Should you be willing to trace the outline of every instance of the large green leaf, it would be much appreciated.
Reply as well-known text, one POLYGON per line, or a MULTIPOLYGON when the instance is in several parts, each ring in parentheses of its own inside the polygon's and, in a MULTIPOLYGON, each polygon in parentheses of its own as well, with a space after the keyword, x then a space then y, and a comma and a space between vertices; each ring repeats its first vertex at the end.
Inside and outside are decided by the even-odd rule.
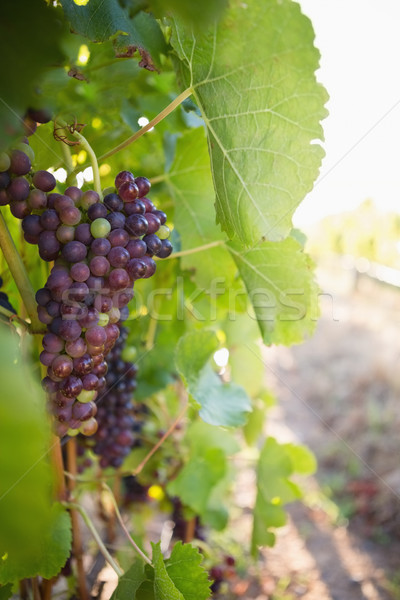
MULTIPOLYGON (((4 61, 0 86, 1 90, 0 99, 0 150, 6 149, 12 139, 23 133, 22 118, 27 108, 38 101, 35 91, 40 81, 41 75, 51 66, 58 64, 63 58, 61 47, 63 32, 63 27, 57 11, 47 6, 45 2, 37 0, 2 0, 0 7, 0 53, 4 61)), ((40 108, 46 103, 46 98, 39 99, 40 108)))
POLYGON ((204 330, 189 333, 181 338, 176 347, 176 363, 178 370, 187 383, 188 391, 194 399, 201 407, 199 414, 205 422, 213 425, 230 426, 239 426, 245 423, 248 412, 251 412, 251 404, 245 390, 240 386, 232 382, 225 384, 207 363, 218 347, 218 341, 215 332, 204 330))
POLYGON ((52 470, 49 460, 50 432, 43 391, 30 374, 30 366, 23 362, 16 346, 16 340, 5 327, 1 334, 0 357, 0 378, 2 382, 2 393, 0 401, 0 503, 0 584, 38 575, 49 578, 57 574, 64 564, 69 554, 71 543, 70 518, 65 509, 52 501, 52 470))
POLYGON ((111 600, 132 600, 136 597, 136 593, 146 579, 146 575, 144 571, 144 562, 137 560, 133 564, 124 574, 119 580, 118 585, 111 597, 111 600))
POLYGON ((72 0, 60 0, 66 16, 70 22, 73 30, 95 42, 104 42, 113 37, 116 55, 120 57, 128 57, 133 55, 137 49, 141 57, 140 66, 152 70, 160 65, 160 55, 166 52, 166 45, 158 23, 151 14, 140 11, 131 20, 128 11, 123 9, 117 0, 91 0, 84 6, 79 6, 72 0))
POLYGON ((210 156, 216 193, 217 219, 230 237, 237 235, 244 245, 253 245, 261 239, 276 241, 287 236, 291 228, 291 218, 296 208, 312 186, 317 176, 323 153, 319 144, 312 142, 323 137, 320 121, 327 115, 324 106, 328 94, 316 81, 315 72, 319 65, 319 52, 313 45, 314 33, 309 19, 301 14, 299 5, 289 0, 247 0, 233 0, 219 25, 200 34, 191 32, 177 19, 172 21, 173 33, 171 42, 179 57, 178 69, 184 85, 193 89, 193 93, 207 127, 210 156))
POLYGON ((188 544, 183 544, 179 542, 174 545, 170 558, 166 562, 167 573, 186 600, 207 600, 210 595, 210 584, 207 573, 201 565, 202 557, 198 549, 188 544))
POLYGON ((152 543, 153 554, 152 559, 154 570, 154 590, 155 600, 185 600, 185 599, 168 574, 160 548, 160 543, 156 544, 152 543))
POLYGON ((311 453, 304 447, 291 444, 280 444, 273 438, 269 437, 265 442, 260 455, 257 470, 257 493, 254 516, 252 539, 252 552, 254 556, 259 546, 274 544, 275 536, 271 529, 283 526, 286 521, 286 515, 283 506, 289 502, 301 498, 301 490, 291 479, 292 475, 297 472, 305 474, 310 473, 315 469, 315 460, 311 453))
POLYGON ((319 289, 313 278, 312 261, 308 255, 304 253, 300 244, 291 237, 281 242, 264 242, 249 251, 244 251, 237 242, 229 242, 228 246, 237 265, 241 276, 245 284, 251 302, 265 343, 270 344, 283 344, 288 345, 301 342, 306 335, 310 335, 314 330, 319 312, 318 305, 318 297, 319 289))
POLYGON ((167 181, 171 193, 175 201, 175 209, 174 224, 179 232, 183 251, 190 250, 198 247, 211 245, 207 250, 182 257, 181 262, 183 268, 194 269, 196 283, 205 288, 209 288, 213 280, 223 277, 224 288, 229 288, 236 270, 231 258, 224 245, 213 247, 212 244, 223 244, 223 236, 215 221, 215 215, 213 206, 215 194, 210 169, 208 152, 205 133, 203 128, 197 128, 184 134, 177 142, 175 158, 167 176, 167 181))

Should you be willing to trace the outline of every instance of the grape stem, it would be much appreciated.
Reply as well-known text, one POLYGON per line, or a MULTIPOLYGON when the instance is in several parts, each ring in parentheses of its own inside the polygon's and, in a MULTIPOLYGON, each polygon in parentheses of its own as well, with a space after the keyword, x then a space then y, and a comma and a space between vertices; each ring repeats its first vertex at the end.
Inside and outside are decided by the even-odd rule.
POLYGON ((182 251, 180 251, 173 253, 169 256, 161 260, 166 260, 185 256, 197 253, 198 252, 204 251, 214 247, 226 244, 224 240, 216 240, 218 241, 211 242, 207 244, 193 248, 182 251))
MULTIPOLYGON (((96 155, 93 149, 87 140, 82 134, 75 130, 72 133, 73 136, 79 140, 80 144, 86 151, 90 158, 90 162, 93 170, 94 188, 99 195, 102 201, 102 191, 99 171, 98 162, 96 155)), ((70 134, 71 132, 64 120, 57 119, 55 122, 55 124, 65 128, 70 134)), ((75 175, 75 170, 70 170, 69 177, 75 175)))
POLYGON ((74 173, 73 174, 74 168, 70 150, 68 145, 62 142, 61 147, 64 161, 64 165, 67 172, 67 184, 75 186, 76 184, 76 177, 74 173))
POLYGON ((146 563, 152 566, 151 560, 148 557, 139 547, 133 539, 130 534, 123 520, 113 493, 111 489, 107 484, 103 482, 102 487, 109 493, 115 512, 115 514, 125 534, 133 547, 146 563))
POLYGON ((25 328, 27 330, 31 329, 30 328, 30 324, 26 321, 21 318, 16 314, 11 311, 10 311, 2 306, 0 306, 0 314, 2 314, 8 318, 10 322, 15 321, 25 328))
MULTIPOLYGON (((154 127, 166 117, 187 98, 191 95, 193 91, 191 87, 190 87, 180 94, 165 108, 153 119, 149 123, 144 126, 137 132, 115 147, 101 156, 97 160, 102 161, 122 150, 141 137, 148 131, 154 127)), ((82 167, 76 168, 75 172, 83 169, 85 165, 82 167)))
POLYGON ((186 403, 176 418, 168 429, 151 450, 136 468, 132 471, 131 475, 136 476, 141 472, 146 464, 155 453, 161 446, 164 442, 172 433, 184 416, 188 409, 189 405, 186 401, 186 403))
MULTIPOLYGON (((79 596, 82 600, 89 600, 89 596, 86 583, 85 571, 83 561, 83 551, 82 540, 77 511, 75 510, 70 511, 73 536, 72 544, 73 550, 73 555, 76 561, 78 578, 79 596)), ((69 471, 75 476, 77 472, 77 458, 76 439, 72 437, 67 444, 67 462, 69 471)), ((73 499, 76 485, 76 481, 72 478, 68 480, 68 489, 70 494, 70 498, 73 499)))
POLYGON ((63 505, 70 510, 75 510, 79 512, 98 545, 100 551, 103 555, 105 559, 110 565, 120 578, 124 573, 123 571, 116 562, 111 555, 104 544, 99 534, 89 516, 83 507, 78 504, 73 502, 69 503, 67 502, 63 502, 63 505))
POLYGON ((37 314, 37 309, 34 290, 27 274, 25 267, 19 254, 9 231, 3 215, 0 210, 0 246, 11 273, 20 293, 28 315, 31 322, 30 333, 44 333, 44 326, 39 320, 37 314))

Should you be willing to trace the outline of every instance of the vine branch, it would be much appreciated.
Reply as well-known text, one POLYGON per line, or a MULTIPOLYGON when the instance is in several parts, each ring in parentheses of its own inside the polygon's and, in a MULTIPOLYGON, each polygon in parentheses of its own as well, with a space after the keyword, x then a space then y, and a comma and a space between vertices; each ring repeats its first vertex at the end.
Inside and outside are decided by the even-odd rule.
POLYGON ((0 246, 4 256, 21 296, 31 323, 31 333, 43 333, 43 325, 39 320, 37 314, 37 310, 34 291, 21 258, 19 254, 9 231, 3 215, 0 210, 0 246))

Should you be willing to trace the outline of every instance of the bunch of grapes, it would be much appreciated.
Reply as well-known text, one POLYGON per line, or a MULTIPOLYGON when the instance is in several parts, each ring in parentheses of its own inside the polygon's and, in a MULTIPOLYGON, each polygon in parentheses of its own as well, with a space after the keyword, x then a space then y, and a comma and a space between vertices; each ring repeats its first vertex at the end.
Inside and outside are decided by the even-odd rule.
POLYGON ((35 232, 23 222, 24 233, 33 242, 37 234, 41 257, 56 261, 45 286, 36 295, 39 319, 48 326, 48 333, 44 337, 44 351, 41 356, 42 363, 49 368, 43 384, 50 395, 50 405, 57 422, 57 432, 61 435, 80 432, 91 436, 97 429, 95 398, 106 383, 107 364, 104 359, 121 333, 117 323, 126 319, 129 313, 127 304, 133 297, 133 287, 136 280, 152 276, 157 268, 152 256, 167 257, 172 251, 165 213, 156 209, 153 203, 146 196, 150 188, 150 182, 144 177, 134 178, 131 173, 125 171, 117 175, 115 183, 117 192, 109 192, 102 201, 92 189, 82 194, 78 188, 69 187, 64 194, 48 194, 46 199, 53 201, 54 208, 46 208, 40 214, 30 215, 44 230, 35 232))
POLYGON ((107 357, 108 369, 106 377, 106 387, 97 400, 97 413, 98 429, 90 440, 79 440, 84 444, 92 449, 100 458, 99 464, 101 468, 111 467, 118 468, 132 448, 140 444, 139 434, 143 425, 138 417, 138 411, 132 403, 132 397, 136 387, 137 368, 134 363, 124 360, 124 350, 128 333, 127 328, 120 325, 120 335, 113 348, 107 357))

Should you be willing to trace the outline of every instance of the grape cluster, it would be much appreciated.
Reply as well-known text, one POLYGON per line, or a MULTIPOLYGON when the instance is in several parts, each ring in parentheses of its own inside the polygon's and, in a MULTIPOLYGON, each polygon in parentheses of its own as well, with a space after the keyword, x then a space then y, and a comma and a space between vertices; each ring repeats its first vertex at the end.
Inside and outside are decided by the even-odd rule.
POLYGON ((111 467, 118 468, 133 447, 140 444, 139 435, 143 424, 138 417, 138 412, 132 403, 132 397, 137 385, 136 380, 137 368, 134 363, 124 360, 124 352, 128 331, 126 327, 119 325, 120 335, 113 348, 107 357, 108 369, 106 377, 106 387, 97 400, 97 413, 98 429, 90 440, 79 440, 84 444, 92 449, 94 453, 100 457, 99 464, 101 468, 111 467))
POLYGON ((30 220, 35 219, 35 231, 26 224, 27 216, 22 223, 25 235, 33 243, 38 240, 40 256, 55 262, 45 286, 36 294, 39 318, 48 328, 40 361, 49 369, 43 384, 51 396, 50 404, 57 421, 57 432, 61 435, 78 431, 91 436, 97 429, 95 400, 99 391, 104 388, 107 365, 104 359, 121 333, 117 323, 126 319, 129 313, 127 304, 133 297, 133 287, 136 280, 152 276, 157 268, 152 256, 167 257, 172 251, 165 213, 158 210, 146 196, 150 188, 150 182, 144 177, 134 178, 130 172, 118 173, 115 183, 117 192, 109 192, 102 203, 93 189, 82 194, 78 188, 69 187, 64 194, 47 194, 47 201, 51 200, 53 208, 44 208, 40 214, 29 215, 30 220))

